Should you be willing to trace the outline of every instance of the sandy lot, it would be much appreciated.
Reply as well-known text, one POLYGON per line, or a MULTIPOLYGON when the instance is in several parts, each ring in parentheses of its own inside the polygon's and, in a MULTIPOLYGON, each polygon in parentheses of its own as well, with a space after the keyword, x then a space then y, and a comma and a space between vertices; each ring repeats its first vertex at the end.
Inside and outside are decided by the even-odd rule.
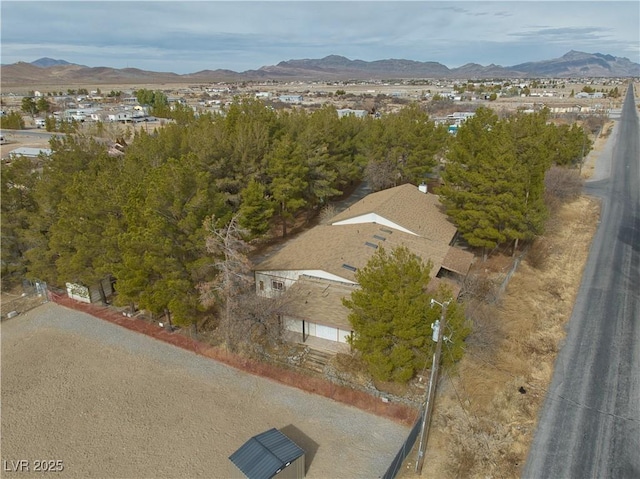
MULTIPOLYGON (((273 427, 279 428, 307 451, 307 478, 373 478, 384 473, 409 430, 403 426, 339 403, 240 372, 216 362, 82 313, 49 303, 2 324, 2 460, 11 467, 11 461, 28 460, 32 470, 35 460, 64 460, 64 471, 55 477, 98 478, 229 477, 231 468, 228 456, 251 437, 273 427)), ((17 473, 3 472, 3 477, 25 476, 17 473)))

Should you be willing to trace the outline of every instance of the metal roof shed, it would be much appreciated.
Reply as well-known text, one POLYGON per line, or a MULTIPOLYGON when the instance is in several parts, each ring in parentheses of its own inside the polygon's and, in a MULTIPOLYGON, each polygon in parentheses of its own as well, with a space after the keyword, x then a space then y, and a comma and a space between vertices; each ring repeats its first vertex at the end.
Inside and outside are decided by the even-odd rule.
POLYGON ((228 458, 236 466, 233 470, 234 477, 253 479, 271 479, 277 475, 279 479, 301 479, 305 477, 305 452, 279 430, 273 428, 250 439, 228 458))

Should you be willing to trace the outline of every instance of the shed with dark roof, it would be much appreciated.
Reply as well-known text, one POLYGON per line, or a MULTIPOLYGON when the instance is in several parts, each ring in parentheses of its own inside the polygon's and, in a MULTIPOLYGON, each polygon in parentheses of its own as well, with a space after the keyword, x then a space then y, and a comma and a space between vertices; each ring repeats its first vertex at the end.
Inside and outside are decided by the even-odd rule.
POLYGON ((229 457, 231 461, 235 466, 232 470, 232 477, 252 479, 271 479, 277 475, 279 479, 300 479, 305 477, 305 453, 301 448, 279 430, 273 428, 250 439, 229 457))

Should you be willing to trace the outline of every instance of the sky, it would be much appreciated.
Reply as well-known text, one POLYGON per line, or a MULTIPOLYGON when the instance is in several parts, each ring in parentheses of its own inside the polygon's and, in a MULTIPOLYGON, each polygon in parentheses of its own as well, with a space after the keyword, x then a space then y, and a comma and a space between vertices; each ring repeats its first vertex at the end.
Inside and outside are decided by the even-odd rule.
POLYGON ((640 5, 639 1, 513 1, 505 2, 473 1, 293 1, 289 2, 265 1, 2 1, 0 5, 0 63, 28 62, 47 57, 93 67, 104 66, 119 68, 131 67, 160 72, 191 73, 222 68, 240 72, 293 59, 316 59, 331 55, 370 61, 390 58, 439 62, 451 68, 473 63, 512 66, 520 63, 558 58, 571 50, 614 55, 640 63, 640 5))

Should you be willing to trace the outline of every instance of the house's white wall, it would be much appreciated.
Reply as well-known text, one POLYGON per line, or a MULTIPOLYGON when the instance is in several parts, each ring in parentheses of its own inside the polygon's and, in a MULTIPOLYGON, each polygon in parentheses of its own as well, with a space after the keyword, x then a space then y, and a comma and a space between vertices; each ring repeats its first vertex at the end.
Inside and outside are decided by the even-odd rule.
POLYGON ((296 282, 300 275, 300 271, 256 271, 255 274, 256 292, 258 295, 270 297, 277 295, 291 287, 296 282), (284 287, 281 291, 273 288, 273 282, 279 282, 283 283, 284 287))
POLYGON ((354 285, 358 283, 356 282, 337 275, 321 270, 305 270, 300 274, 303 275, 333 281, 354 285))
POLYGON ((401 231, 410 234, 417 236, 417 234, 385 218, 374 213, 367 213, 369 214, 362 215, 352 218, 332 223, 333 226, 347 225, 352 224, 357 224, 374 223, 401 231))
POLYGON ((301 333, 302 335, 302 320, 296 319, 290 317, 286 317, 284 321, 284 326, 286 330, 294 332, 301 333))
POLYGON ((348 338, 351 334, 351 331, 341 330, 343 329, 338 329, 338 338, 339 342, 344 343, 348 343, 347 336, 348 338))
POLYGON ((285 292, 289 288, 303 275, 313 277, 350 284, 357 284, 356 282, 327 272, 322 270, 292 270, 270 271, 256 271, 255 276, 256 292, 258 295, 271 297, 282 292, 272 287, 274 281, 283 283, 285 292))
MULTIPOLYGON (((352 332, 348 330, 344 330, 330 326, 324 326, 306 320, 304 323, 305 330, 304 332, 306 336, 320 337, 318 335, 321 330, 325 332, 321 337, 342 343, 348 343, 347 339, 352 332), (326 334, 328 330, 331 330, 331 338, 327 337, 326 334)), ((289 316, 284 316, 284 326, 286 330, 302 334, 303 332, 303 321, 289 316)))

